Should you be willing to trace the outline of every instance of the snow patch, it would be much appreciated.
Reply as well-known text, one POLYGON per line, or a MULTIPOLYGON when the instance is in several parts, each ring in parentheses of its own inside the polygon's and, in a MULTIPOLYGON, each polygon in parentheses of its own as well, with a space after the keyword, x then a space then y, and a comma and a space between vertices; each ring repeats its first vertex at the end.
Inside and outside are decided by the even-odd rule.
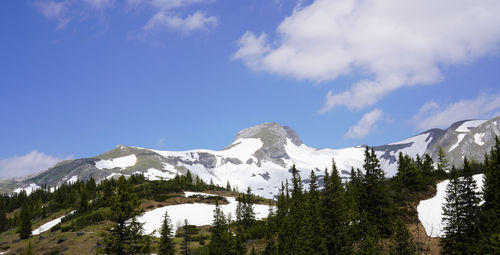
MULTIPOLYGON (((145 213, 136 219, 140 222, 144 224, 145 233, 149 234, 154 232, 154 236, 160 237, 160 230, 165 212, 167 211, 173 225, 173 229, 174 233, 180 227, 184 224, 184 220, 187 219, 189 224, 198 226, 209 225, 213 222, 213 212, 215 209, 215 205, 198 203, 186 204, 172 205, 154 209, 145 213)), ((223 211, 225 216, 231 215, 231 219, 235 220, 237 202, 234 197, 226 197, 229 203, 225 205, 220 205, 221 210, 223 211)), ((261 219, 267 217, 268 215, 269 206, 265 205, 254 205, 254 210, 257 219, 261 219)), ((199 194, 200 195, 215 196, 211 194, 195 192, 185 192, 186 197, 199 194)))
MULTIPOLYGON (((443 207, 446 201, 446 188, 449 183, 449 180, 446 180, 437 184, 437 191, 436 195, 432 198, 426 200, 422 200, 417 207, 418 217, 420 221, 424 227, 426 232, 428 236, 434 237, 438 237, 443 236, 444 227, 444 223, 442 222, 443 214, 443 207)), ((483 186, 483 182, 484 174, 478 174, 473 176, 473 177, 477 184, 477 191, 481 191, 483 186)))
POLYGON ((122 170, 128 167, 133 166, 137 163, 137 158, 135 154, 133 154, 126 156, 112 159, 108 160, 102 160, 98 161, 95 163, 96 167, 97 168, 101 170, 106 169, 108 169, 121 168, 122 170))
MULTIPOLYGON (((32 235, 37 235, 51 229, 53 227, 61 222, 62 218, 63 218, 68 215, 64 215, 60 217, 48 222, 44 224, 38 228, 32 231, 32 235)), ((71 214, 75 212, 76 211, 72 211, 68 214, 71 214)))
MULTIPOLYGON (((160 180, 162 179, 167 180, 175 177, 175 174, 169 172, 165 172, 152 168, 151 168, 147 170, 149 171, 143 173, 146 179, 150 180, 151 181, 156 180, 160 180)), ((137 172, 135 173, 139 173, 141 172, 137 172)))
POLYGON ((78 180, 78 176, 73 176, 66 182, 70 184, 77 182, 78 180))
POLYGON ((483 133, 477 133, 479 134, 474 134, 474 139, 475 143, 481 146, 484 145, 483 137, 486 135, 483 133))
POLYGON ((473 120, 471 121, 467 121, 461 124, 456 130, 458 132, 470 132, 470 129, 468 128, 474 128, 481 125, 482 124, 488 120, 473 120))
POLYGON ((448 152, 450 152, 456 148, 460 143, 462 141, 466 134, 459 134, 457 137, 458 140, 456 144, 455 144, 450 148, 448 152))
POLYGON ((18 188, 13 191, 15 193, 19 193, 23 190, 25 191, 27 195, 29 195, 34 191, 41 188, 41 187, 34 183, 31 183, 28 187, 24 188, 18 188))

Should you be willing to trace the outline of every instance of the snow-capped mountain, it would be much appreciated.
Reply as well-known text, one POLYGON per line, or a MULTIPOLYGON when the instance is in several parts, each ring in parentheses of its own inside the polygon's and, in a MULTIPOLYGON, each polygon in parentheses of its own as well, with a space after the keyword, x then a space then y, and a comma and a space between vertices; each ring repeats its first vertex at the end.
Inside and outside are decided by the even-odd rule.
MULTIPOLYGON (((110 151, 95 157, 64 161, 42 173, 17 182, 11 180, 0 183, 0 191, 7 192, 28 187, 28 192, 43 184, 55 186, 80 180, 86 180, 92 177, 98 180, 137 173, 143 173, 149 180, 168 179, 178 174, 185 174, 188 170, 206 181, 225 186, 228 181, 241 190, 251 187, 254 193, 266 197, 274 197, 283 181, 291 177, 290 169, 294 164, 300 172, 303 181, 307 183, 311 169, 315 171, 321 182, 325 167, 331 169, 332 159, 335 159, 341 177, 348 177, 351 167, 362 168, 364 157, 364 146, 335 149, 317 149, 304 144, 296 132, 290 128, 276 123, 265 123, 239 131, 232 144, 221 150, 211 150, 203 149, 184 151, 164 151, 120 145, 110 151)), ((428 153, 435 158, 440 145, 450 154, 451 163, 458 163, 463 156, 474 157, 483 154, 494 142, 495 135, 499 135, 500 116, 489 121, 464 121, 456 123, 446 130, 432 129, 402 141, 374 147, 388 178, 396 174, 398 152, 413 156, 428 153)))

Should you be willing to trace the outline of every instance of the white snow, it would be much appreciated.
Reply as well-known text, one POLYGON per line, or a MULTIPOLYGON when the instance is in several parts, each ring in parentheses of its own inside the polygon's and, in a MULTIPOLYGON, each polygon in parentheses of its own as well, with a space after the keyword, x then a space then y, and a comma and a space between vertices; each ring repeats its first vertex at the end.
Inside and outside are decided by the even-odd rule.
POLYGON ((416 156, 417 154, 421 156, 424 155, 428 145, 432 140, 432 139, 428 137, 432 134, 429 133, 425 133, 394 143, 389 144, 392 145, 412 143, 414 143, 409 147, 407 147, 398 151, 397 153, 402 152, 403 154, 407 154, 412 157, 416 156))
MULTIPOLYGON (((445 199, 446 193, 446 188, 450 180, 446 180, 437 184, 437 191, 436 195, 432 198, 426 200, 422 200, 417 207, 418 217, 420 221, 424 227, 426 232, 428 236, 434 237, 438 237, 443 235, 444 225, 442 221, 443 214, 443 210, 442 208, 446 201, 445 199)), ((473 177, 477 184, 478 189, 476 190, 478 191, 482 190, 484 174, 478 174, 473 176, 473 177)))
MULTIPOLYGON (((32 235, 37 235, 44 232, 49 230, 53 227, 61 222, 62 218, 63 218, 67 215, 64 215, 60 217, 48 222, 44 224, 38 228, 32 231, 32 235)), ((73 211, 68 214, 71 214, 75 211, 73 211)))
MULTIPOLYGON (((163 221, 163 217, 166 211, 167 212, 171 220, 175 234, 176 229, 184 224, 184 220, 187 219, 189 224, 198 226, 209 225, 213 222, 213 212, 215 208, 215 205, 199 203, 195 203, 193 204, 186 204, 172 205, 154 209, 143 214, 142 216, 138 217, 138 221, 144 224, 145 233, 152 233, 156 230, 155 235, 159 237, 159 231, 163 221)), ((229 213, 234 221, 235 218, 235 212, 237 203, 235 197, 226 197, 230 204, 222 205, 220 207, 226 217, 229 213)), ((268 215, 269 206, 265 205, 254 205, 254 210, 257 219, 261 219, 267 217, 268 215)), ((185 192, 185 196, 188 197, 192 195, 199 194, 209 196, 215 196, 211 194, 195 192, 185 192)))
POLYGON ((467 121, 460 125, 456 130, 458 132, 468 132, 471 130, 468 128, 474 128, 481 125, 482 124, 488 120, 473 120, 471 121, 467 121))
POLYGON ((474 134, 474 139, 475 143, 481 146, 484 145, 483 137, 486 135, 483 133, 476 133, 478 134, 474 134))
POLYGON ((465 136, 467 134, 459 134, 457 137, 458 140, 457 143, 456 143, 450 148, 448 152, 450 152, 458 146, 465 136))
POLYGON ((74 175, 76 176, 73 176, 66 182, 70 184, 77 182, 78 180, 78 176, 74 175))
MULTIPOLYGON (((147 170, 149 171, 143 173, 146 179, 151 180, 159 180, 163 179, 167 180, 175 177, 175 175, 174 173, 166 172, 158 170, 158 169, 151 168, 147 170)), ((140 172, 135 172, 138 173, 140 172)))
POLYGON ((122 170, 128 167, 133 166, 137 163, 137 158, 135 154, 133 154, 126 156, 112 159, 108 160, 101 160, 96 162, 96 168, 103 170, 104 169, 108 169, 121 168, 122 170))
POLYGON ((29 195, 34 191, 40 188, 41 187, 34 183, 31 183, 28 187, 24 188, 18 188, 13 191, 15 193, 19 193, 23 190, 26 191, 26 194, 29 195))

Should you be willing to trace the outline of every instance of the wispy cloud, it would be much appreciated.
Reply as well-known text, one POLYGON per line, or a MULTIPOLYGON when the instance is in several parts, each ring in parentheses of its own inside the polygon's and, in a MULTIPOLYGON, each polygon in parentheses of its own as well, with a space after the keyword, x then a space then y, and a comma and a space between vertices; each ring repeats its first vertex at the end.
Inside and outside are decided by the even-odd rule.
POLYGON ((319 82, 336 79, 340 76, 359 74, 366 77, 354 83, 350 89, 343 91, 329 91, 322 112, 326 112, 338 106, 345 106, 352 110, 358 110, 372 105, 399 88, 407 86, 435 84, 442 80, 441 66, 465 63, 497 51, 500 41, 500 1, 443 0, 401 1, 397 0, 369 1, 343 0, 339 1, 323 0, 315 0, 310 5, 304 6, 299 5, 292 14, 284 19, 278 27, 275 39, 264 33, 258 34, 248 31, 241 37, 239 48, 232 57, 242 61, 251 69, 273 73, 298 79, 319 82))
POLYGON ((379 109, 375 109, 363 115, 361 119, 345 133, 344 138, 348 139, 352 139, 363 138, 370 134, 374 132, 376 128, 376 124, 380 121, 385 119, 385 115, 383 111, 379 109))
POLYGON ((165 145, 166 137, 161 137, 157 142, 157 146, 162 147, 165 145))
POLYGON ((41 1, 37 2, 37 6, 39 10, 45 18, 56 21, 57 25, 56 30, 60 30, 64 29, 71 20, 72 19, 69 13, 69 9, 70 3, 69 1, 58 1, 48 0, 50 1, 44 0, 46 1, 41 1))
POLYGON ((206 16, 206 14, 202 12, 198 11, 193 14, 183 18, 176 15, 171 15, 165 12, 160 12, 154 15, 147 23, 143 28, 146 31, 158 30, 166 28, 171 30, 175 30, 185 34, 188 34, 194 31, 201 30, 216 26, 218 22, 216 16, 206 16))
POLYGON ((74 156, 70 156, 63 158, 61 158, 45 154, 45 153, 35 150, 25 155, 8 158, 0 159, 0 178, 8 178, 23 177, 33 173, 48 169, 63 160, 70 159, 74 156))
POLYGON ((94 9, 100 10, 113 6, 114 2, 114 0, 83 0, 83 1, 87 7, 94 9))
POLYGON ((469 99, 461 100, 457 102, 442 106, 438 102, 430 101, 424 104, 413 118, 413 122, 419 130, 424 130, 437 127, 446 128, 454 122, 467 119, 482 119, 480 118, 488 119, 497 115, 500 108, 500 93, 492 94, 482 94, 473 99, 469 99))

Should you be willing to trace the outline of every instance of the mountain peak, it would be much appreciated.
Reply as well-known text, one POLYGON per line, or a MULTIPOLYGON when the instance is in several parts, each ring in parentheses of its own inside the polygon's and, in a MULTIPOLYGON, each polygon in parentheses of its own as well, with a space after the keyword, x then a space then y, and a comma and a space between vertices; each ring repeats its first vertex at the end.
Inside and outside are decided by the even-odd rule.
POLYGON ((247 128, 239 131, 236 137, 236 140, 246 138, 257 138, 261 139, 264 145, 272 145, 277 143, 284 144, 286 143, 286 138, 289 138, 295 145, 299 146, 303 143, 300 138, 296 132, 291 128, 287 126, 282 126, 275 122, 269 122, 247 128))

